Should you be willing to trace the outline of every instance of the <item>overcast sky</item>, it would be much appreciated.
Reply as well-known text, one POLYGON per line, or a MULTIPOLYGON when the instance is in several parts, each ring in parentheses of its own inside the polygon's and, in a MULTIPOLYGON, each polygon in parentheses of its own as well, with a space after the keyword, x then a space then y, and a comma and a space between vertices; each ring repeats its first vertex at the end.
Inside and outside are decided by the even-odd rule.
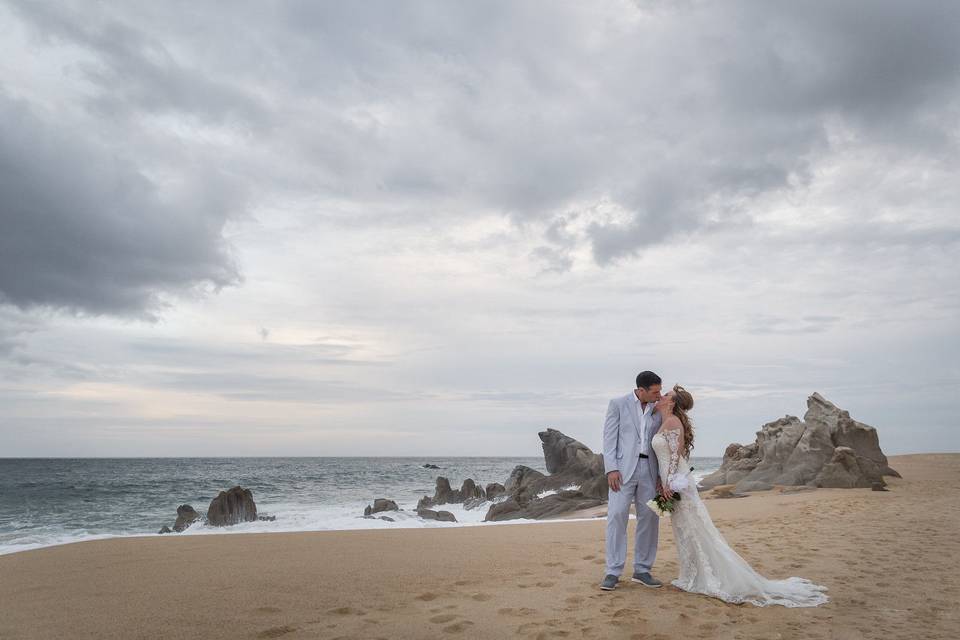
POLYGON ((960 2, 578 2, 20 2, 0 2, 0 456, 381 455, 539 455, 538 429, 556 427, 598 450, 607 399, 630 392, 637 372, 649 368, 695 394, 696 455, 720 455, 728 442, 749 442, 762 424, 786 414, 801 415, 814 390, 878 429, 886 453, 960 450, 956 402, 960 388, 960 2))

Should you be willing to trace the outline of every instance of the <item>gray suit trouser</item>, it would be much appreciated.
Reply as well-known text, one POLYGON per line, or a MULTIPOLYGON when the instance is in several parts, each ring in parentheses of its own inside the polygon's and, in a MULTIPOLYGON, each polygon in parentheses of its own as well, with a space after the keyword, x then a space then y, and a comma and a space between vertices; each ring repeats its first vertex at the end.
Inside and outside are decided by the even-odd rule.
POLYGON ((640 458, 631 478, 625 479, 619 491, 609 491, 606 536, 606 574, 621 576, 626 561, 627 547, 627 534, 630 504, 634 504, 637 513, 635 539, 634 571, 642 573, 650 571, 654 562, 657 549, 659 530, 659 517, 644 504, 656 495, 655 481, 650 480, 652 466, 656 466, 652 458, 640 458))

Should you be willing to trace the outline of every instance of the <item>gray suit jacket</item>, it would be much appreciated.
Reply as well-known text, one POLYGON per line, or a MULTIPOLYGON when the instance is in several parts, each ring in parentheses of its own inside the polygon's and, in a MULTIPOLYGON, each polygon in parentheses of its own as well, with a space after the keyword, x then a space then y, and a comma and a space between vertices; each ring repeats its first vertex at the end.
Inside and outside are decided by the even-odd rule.
MULTIPOLYGON (((632 392, 624 396, 610 400, 603 428, 603 454, 605 473, 617 470, 621 473, 624 483, 631 478, 639 459, 639 454, 645 450, 641 447, 640 420, 635 394, 632 392)), ((652 438, 660 428, 662 419, 659 413, 653 412, 648 421, 645 437, 646 445, 645 449, 650 457, 649 474, 649 481, 655 485, 658 470, 658 461, 651 445, 652 438)), ((641 482, 646 482, 642 477, 641 482)))

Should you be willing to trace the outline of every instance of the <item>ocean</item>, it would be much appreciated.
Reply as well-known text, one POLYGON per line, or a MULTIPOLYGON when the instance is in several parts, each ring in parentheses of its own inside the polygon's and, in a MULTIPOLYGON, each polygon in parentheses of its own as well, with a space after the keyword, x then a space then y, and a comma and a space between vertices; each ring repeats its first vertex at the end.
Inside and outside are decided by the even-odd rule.
MULTIPOLYGON (((516 465, 525 465, 546 473, 543 458, 500 457, 407 458, 243 457, 239 458, 0 458, 0 554, 93 539, 129 536, 157 535, 162 525, 173 526, 178 505, 189 504, 204 515, 211 500, 219 491, 238 485, 251 490, 260 516, 276 516, 276 521, 261 521, 222 528, 194 525, 181 535, 224 533, 470 526, 482 525, 487 505, 468 511, 458 504, 439 507, 455 514, 458 523, 423 521, 413 511, 420 496, 433 495, 436 477, 447 477, 455 489, 469 476, 482 487, 491 482, 504 483, 516 465), (388 514, 397 522, 362 518, 364 507, 380 497, 395 500, 403 511, 388 514), (437 465, 440 469, 423 468, 428 463, 437 465)), ((694 458, 692 462, 698 479, 718 468, 722 458, 694 458)))

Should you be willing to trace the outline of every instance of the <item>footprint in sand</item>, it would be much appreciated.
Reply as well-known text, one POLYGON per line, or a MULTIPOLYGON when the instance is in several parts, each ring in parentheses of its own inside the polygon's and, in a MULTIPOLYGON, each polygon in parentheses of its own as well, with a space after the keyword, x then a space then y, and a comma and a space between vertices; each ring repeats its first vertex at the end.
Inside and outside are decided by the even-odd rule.
POLYGON ((414 597, 418 600, 425 601, 431 601, 436 599, 439 595, 429 592, 425 592, 414 597))
POLYGON ((447 633, 460 633, 471 627, 474 623, 468 620, 464 620, 443 628, 443 631, 447 633))
POLYGON ((296 631, 299 629, 286 625, 278 627, 273 627, 259 632, 257 636, 259 638, 277 638, 296 631))
POLYGON ((560 562, 549 562, 551 563, 546 563, 545 566, 550 567, 557 567, 564 566, 564 563, 560 562))
POLYGON ((568 568, 561 571, 562 574, 571 575, 577 572, 577 570, 572 568, 568 568))
POLYGON ((536 583, 536 586, 543 588, 548 588, 554 586, 555 583, 547 581, 544 581, 536 583))
POLYGON ((441 624, 453 621, 457 616, 454 614, 442 614, 430 618, 429 621, 435 624, 441 624))
POLYGON ((255 612, 261 614, 272 614, 279 613, 282 611, 280 608, 269 606, 259 607, 259 608, 255 609, 255 612))
POLYGON ((457 586, 464 586, 468 585, 472 582, 468 580, 460 580, 453 583, 457 586))
POLYGON ((337 615, 350 615, 356 612, 350 606, 345 606, 329 610, 329 613, 337 615))
POLYGON ((485 602, 491 600, 493 596, 489 594, 483 593, 477 593, 470 596, 473 600, 481 602, 485 602))
POLYGON ((583 556, 582 559, 585 560, 592 560, 596 558, 597 556, 594 554, 590 554, 592 555, 583 556))

